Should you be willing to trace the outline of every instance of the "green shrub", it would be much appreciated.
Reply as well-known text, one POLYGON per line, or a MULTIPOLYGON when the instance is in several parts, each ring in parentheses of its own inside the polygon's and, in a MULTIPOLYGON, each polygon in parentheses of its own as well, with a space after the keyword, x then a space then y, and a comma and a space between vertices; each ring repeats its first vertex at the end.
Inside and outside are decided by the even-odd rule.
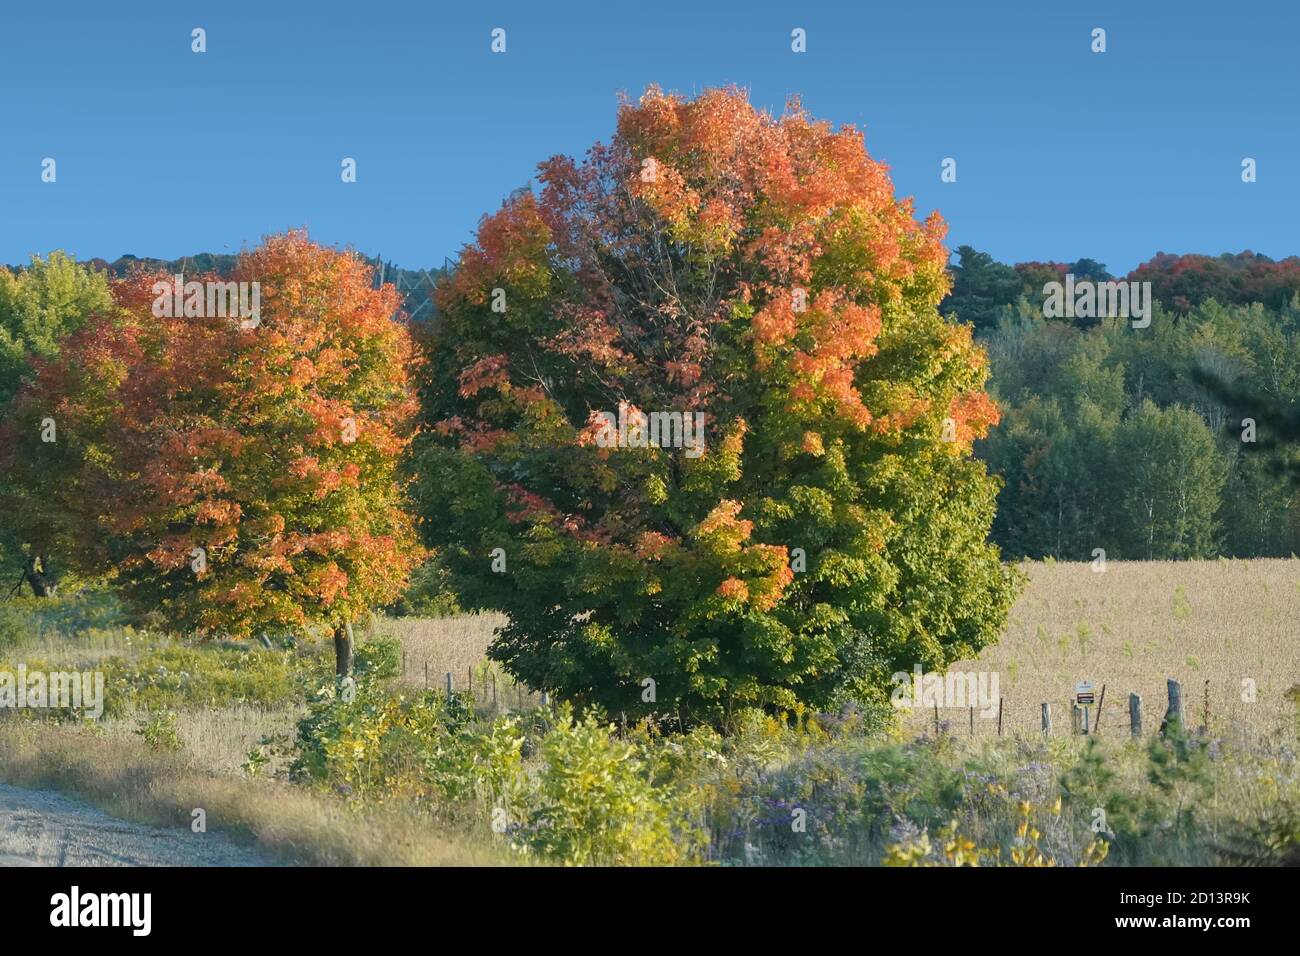
POLYGON ((1239 823, 1231 828, 1227 843, 1219 852, 1229 864, 1241 866, 1300 866, 1300 803, 1288 800, 1270 808, 1251 821, 1239 823))
POLYGON ((391 637, 374 637, 357 645, 354 658, 354 669, 358 675, 365 675, 376 680, 385 680, 397 677, 401 673, 402 657, 402 646, 400 641, 391 637))
POLYGON ((261 745, 250 748, 247 752, 241 768, 250 778, 260 776, 270 760, 270 758, 261 745))
POLYGON ((413 571, 407 588, 395 602, 384 610, 395 617, 439 618, 462 614, 457 597, 453 589, 451 575, 437 558, 418 567, 413 571))
POLYGON ((150 748, 156 751, 178 752, 184 748, 178 732, 175 712, 167 712, 154 712, 147 715, 138 722, 136 733, 143 738, 150 748))
POLYGON ((334 787, 354 799, 402 795, 451 805, 472 797, 478 790, 477 761, 479 736, 472 723, 472 703, 458 695, 451 698, 429 691, 410 698, 384 692, 372 678, 362 673, 349 684, 334 683, 321 687, 310 699, 308 712, 299 723, 296 754, 290 772, 294 778, 334 787))
POLYGON ((1145 742, 1100 738, 969 740, 945 734, 902 743, 867 730, 856 720, 783 719, 755 710, 735 714, 729 735, 706 726, 668 735, 649 718, 619 734, 592 712, 577 722, 568 707, 535 709, 490 720, 476 712, 468 696, 427 693, 404 697, 363 674, 347 696, 331 680, 315 698, 299 729, 296 776, 361 802, 403 801, 422 808, 441 821, 493 835, 521 853, 568 865, 646 865, 709 862, 730 865, 1202 865, 1230 860, 1270 864, 1295 858, 1299 799, 1292 743, 1196 739, 1174 733, 1145 742), (1269 795, 1243 825, 1242 793, 1269 795))
POLYGON ((614 738, 611 727, 600 724, 593 715, 577 723, 566 710, 544 739, 541 750, 542 768, 530 823, 518 833, 523 842, 544 856, 571 865, 667 865, 689 861, 691 842, 673 808, 670 791, 652 784, 647 768, 632 745, 614 738))
POLYGON ((567 710, 556 716, 542 711, 478 721, 469 697, 428 692, 410 697, 385 692, 364 675, 347 692, 339 684, 324 687, 314 696, 298 730, 297 752, 290 772, 295 779, 334 789, 355 801, 411 799, 445 820, 454 819, 504 835, 515 849, 567 864, 664 864, 688 861, 693 844, 667 790, 651 781, 651 769, 632 744, 618 740, 592 717, 576 724, 567 710), (525 743, 537 757, 535 772, 530 774, 525 764, 525 743))

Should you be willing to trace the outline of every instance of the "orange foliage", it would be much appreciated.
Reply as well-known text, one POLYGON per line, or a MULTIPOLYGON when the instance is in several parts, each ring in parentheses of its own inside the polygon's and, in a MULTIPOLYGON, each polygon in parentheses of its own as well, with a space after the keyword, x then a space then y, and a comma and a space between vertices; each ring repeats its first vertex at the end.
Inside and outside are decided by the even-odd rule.
MULTIPOLYGON (((152 284, 168 278, 138 272, 114 284, 117 313, 97 320, 68 342, 59 358, 43 367, 23 402, 59 408, 60 424, 71 441, 89 449, 77 470, 59 479, 79 491, 81 500, 71 506, 87 539, 86 562, 114 554, 125 596, 144 608, 162 610, 172 626, 242 636, 262 630, 344 622, 396 596, 421 552, 403 505, 395 464, 412 436, 414 396, 407 377, 413 360, 409 336, 394 319, 401 299, 391 286, 374 289, 371 271, 359 257, 312 244, 303 233, 288 233, 241 255, 229 281, 260 284, 260 324, 248 329, 225 317, 156 317, 152 284)), ((186 276, 189 281, 218 280, 215 276, 186 276)))

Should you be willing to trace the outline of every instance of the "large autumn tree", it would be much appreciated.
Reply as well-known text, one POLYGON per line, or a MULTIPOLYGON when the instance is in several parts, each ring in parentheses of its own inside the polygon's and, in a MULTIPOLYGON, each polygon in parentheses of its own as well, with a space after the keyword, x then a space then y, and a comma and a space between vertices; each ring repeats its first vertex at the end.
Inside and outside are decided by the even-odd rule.
POLYGON ((620 108, 615 136, 579 162, 559 156, 540 165, 540 190, 519 191, 483 223, 438 293, 439 317, 428 338, 418 490, 428 543, 440 547, 466 604, 509 615, 489 654, 536 688, 615 711, 719 722, 736 707, 832 706, 847 697, 879 702, 891 672, 969 657, 997 637, 1016 585, 987 539, 997 486, 969 451, 999 414, 984 391, 985 359, 966 326, 947 323, 936 309, 948 286, 940 218, 917 222, 910 200, 897 199, 885 167, 868 156, 861 133, 814 121, 795 103, 779 119, 755 110, 738 89, 713 90, 691 100, 653 90, 620 108), (704 446, 676 448, 613 437, 607 425, 623 405, 626 412, 703 414, 704 446))
MULTIPOLYGON (((237 317, 157 315, 158 284, 171 277, 139 272, 114 285, 115 310, 75 333, 17 397, 5 427, 1 470, 32 536, 42 538, 75 565, 112 570, 123 595, 140 610, 157 611, 175 630, 240 637, 326 625, 334 634, 340 675, 350 669, 352 620, 397 596, 420 553, 396 468, 412 430, 415 401, 408 383, 410 343, 404 326, 392 320, 400 299, 391 285, 375 289, 371 270, 358 256, 315 245, 302 233, 289 233, 241 255, 227 282, 257 284, 261 304, 257 321, 237 317), (42 428, 44 421, 58 428, 53 442, 42 428)), ((216 280, 213 276, 186 276, 186 281, 216 280)))

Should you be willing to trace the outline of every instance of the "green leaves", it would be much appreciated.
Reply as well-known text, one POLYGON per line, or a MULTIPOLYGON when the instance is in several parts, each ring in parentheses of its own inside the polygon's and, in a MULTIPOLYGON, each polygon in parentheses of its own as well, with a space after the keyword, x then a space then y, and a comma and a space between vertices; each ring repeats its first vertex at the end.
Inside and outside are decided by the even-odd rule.
POLYGON ((0 267, 0 406, 11 399, 24 375, 28 374, 33 360, 50 358, 56 355, 63 340, 82 326, 92 314, 109 310, 112 301, 105 275, 78 264, 63 252, 57 250, 44 258, 33 256, 29 267, 16 272, 0 267))

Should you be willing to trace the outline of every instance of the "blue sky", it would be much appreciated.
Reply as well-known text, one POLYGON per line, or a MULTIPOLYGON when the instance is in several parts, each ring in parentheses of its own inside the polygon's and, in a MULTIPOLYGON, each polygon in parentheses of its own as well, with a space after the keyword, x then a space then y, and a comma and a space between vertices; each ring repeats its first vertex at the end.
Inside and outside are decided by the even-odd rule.
POLYGON ((81 258, 235 251, 270 232, 306 225, 316 240, 348 246, 415 268, 440 264, 470 239, 477 219, 532 176, 537 162, 556 153, 579 154, 612 131, 618 92, 636 95, 652 82, 684 94, 730 82, 749 88, 753 102, 779 110, 789 94, 799 94, 814 116, 865 128, 869 152, 890 165, 900 195, 915 195, 921 215, 937 207, 950 224, 949 245, 969 243, 1004 260, 1097 258, 1121 273, 1159 251, 1215 253, 1250 249, 1277 257, 1300 253, 1300 125, 1297 121, 1300 59, 1293 53, 1300 16, 1294 3, 1053 2, 795 3, 658 0, 447 4, 430 0, 201 1, 0 0, 0 263, 61 247, 81 258), (358 183, 340 182, 342 157, 357 159, 358 183), (488 50, 493 27, 508 31, 505 55, 488 50), (1240 182, 1243 156, 1258 161, 1258 182, 1240 182), (208 53, 190 52, 192 28, 207 30, 208 53), (790 31, 807 30, 808 53, 791 53, 790 31), (1107 30, 1107 53, 1090 52, 1092 28, 1107 30), (957 183, 939 181, 944 157, 957 159, 957 183), (57 183, 40 182, 44 157, 57 160, 57 183))

